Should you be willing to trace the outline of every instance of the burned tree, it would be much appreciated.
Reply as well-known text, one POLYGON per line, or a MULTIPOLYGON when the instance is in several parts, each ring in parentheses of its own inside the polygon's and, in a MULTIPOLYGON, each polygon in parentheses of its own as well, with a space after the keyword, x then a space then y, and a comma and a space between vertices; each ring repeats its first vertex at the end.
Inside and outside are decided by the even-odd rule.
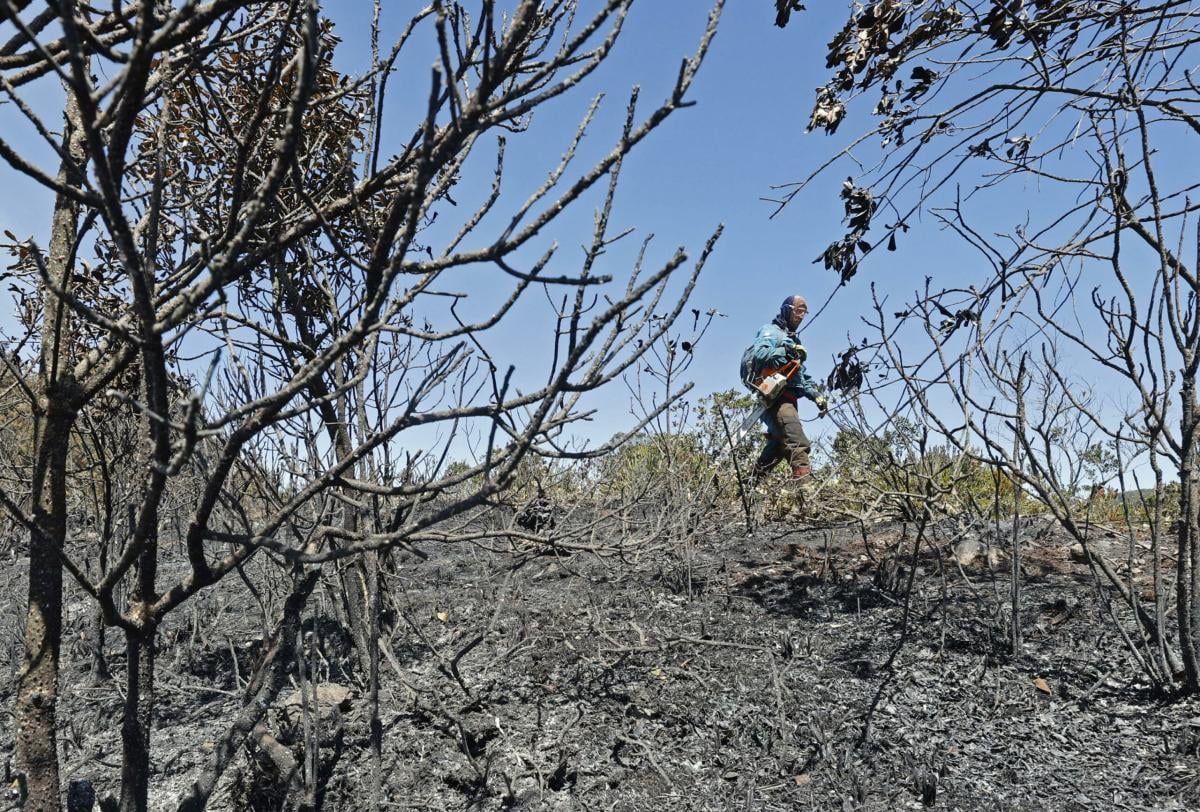
POLYGON ((30 597, 16 715, 21 792, 29 808, 57 808, 61 799, 55 736, 64 572, 126 638, 121 808, 147 808, 158 630, 173 611, 264 553, 282 566, 291 585, 238 714, 184 806, 202 808, 231 751, 254 729, 283 678, 304 600, 324 567, 342 561, 355 634, 368 649, 377 613, 377 556, 427 541, 454 541, 445 523, 503 491, 527 455, 562 453, 561 437, 582 414, 582 398, 628 370, 680 313, 717 234, 693 262, 681 250, 655 263, 650 252, 618 279, 595 261, 616 236, 607 228, 625 155, 682 106, 714 32, 720 3, 667 98, 643 114, 635 89, 610 151, 580 168, 576 154, 601 100, 596 100, 538 184, 528 189, 505 176, 505 138, 520 138, 534 110, 578 86, 609 57, 633 2, 610 0, 586 10, 571 0, 431 4, 411 17, 391 44, 382 41, 376 3, 371 66, 360 76, 339 75, 329 59, 337 39, 318 2, 216 0, 206 3, 136 3, 104 11, 70 1, 36 12, 8 4, 2 25, 12 33, 0 52, 4 91, 58 159, 49 169, 4 140, 0 151, 11 169, 57 196, 48 245, 14 237, 16 284, 33 303, 28 332, 3 349, 33 408, 29 493, 0 495, 30 539, 30 597), (71 537, 66 524, 69 443, 83 414, 101 420, 110 401, 136 415, 139 452, 129 461, 131 520, 98 572, 80 565, 85 539, 71 537), (569 290, 549 368, 521 369, 492 338, 493 328, 541 290, 569 290), (434 56, 418 114, 398 124, 383 115, 407 83, 392 75, 402 55, 419 46, 434 56), (561 212, 588 199, 601 211, 582 265, 569 266, 551 242, 561 212), (58 137, 21 95, 49 82, 61 83, 67 127, 58 137), (442 465, 467 429, 482 439, 479 464, 452 471, 442 465), (477 197, 462 179, 476 172, 475 153, 488 153, 490 190, 477 197), (164 506, 184 489, 187 515, 175 535, 164 506), (470 294, 481 277, 488 295, 470 294))
MULTIPOLYGON (((847 283, 882 245, 892 252, 914 241, 918 214, 927 214, 978 251, 978 270, 953 281, 935 279, 901 306, 881 293, 869 320, 878 331, 877 356, 905 384, 895 410, 913 405, 947 442, 1004 472, 1038 503, 1086 548, 1095 522, 1086 486, 1120 488, 1130 551, 1125 573, 1089 552, 1088 559, 1125 602, 1123 631, 1145 671, 1161 687, 1200 688, 1200 555, 1196 469, 1198 323, 1194 183, 1171 168, 1200 132, 1197 90, 1188 70, 1195 53, 1194 3, 1023 2, 921 3, 882 0, 857 7, 828 45, 829 80, 818 92, 809 128, 844 133, 865 103, 875 119, 841 156, 875 154, 880 161, 869 172, 856 171, 843 187, 847 229, 821 257, 847 283), (1145 590, 1133 579, 1135 529, 1148 524, 1151 585, 1145 590), (1164 600, 1170 578, 1162 569, 1169 535, 1177 546, 1175 621, 1169 624, 1164 600), (1181 489, 1177 523, 1164 511, 1166 482, 1176 477, 1181 489), (1015 193, 1032 187, 1040 197, 1006 220, 1015 193), (1101 471, 1085 465, 1099 450, 1116 461, 1101 471)), ((811 178, 783 189, 782 208, 812 184, 811 178)))

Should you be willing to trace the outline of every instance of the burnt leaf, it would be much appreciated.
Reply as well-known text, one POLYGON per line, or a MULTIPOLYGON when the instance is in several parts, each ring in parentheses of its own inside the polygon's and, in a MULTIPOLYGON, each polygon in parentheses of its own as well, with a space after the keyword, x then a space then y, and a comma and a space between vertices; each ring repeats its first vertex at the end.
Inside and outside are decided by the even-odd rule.
POLYGON ((845 105, 837 95, 836 90, 829 86, 819 88, 807 131, 811 131, 818 128, 824 129, 827 134, 833 134, 844 117, 846 110, 845 105))
POLYGON ((876 209, 876 205, 871 192, 868 188, 856 186, 851 178, 847 178, 843 185, 840 195, 844 202, 844 208, 847 225, 853 230, 863 234, 870 226, 870 221, 876 209))
POLYGON ((852 346, 840 354, 839 359, 830 373, 826 382, 828 389, 832 391, 851 391, 860 389, 863 383, 866 370, 857 357, 859 348, 852 346))
POLYGON ((775 4, 777 12, 775 23, 780 28, 786 27, 793 11, 798 12, 806 10, 806 6, 798 0, 776 0, 775 4))

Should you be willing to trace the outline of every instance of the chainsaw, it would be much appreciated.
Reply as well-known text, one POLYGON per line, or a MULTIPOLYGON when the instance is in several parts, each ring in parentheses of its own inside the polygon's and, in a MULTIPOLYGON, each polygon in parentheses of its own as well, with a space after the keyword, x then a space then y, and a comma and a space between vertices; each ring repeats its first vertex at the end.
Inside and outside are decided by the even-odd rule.
POLYGON ((801 360, 794 359, 777 368, 763 370, 763 375, 751 384, 758 398, 758 404, 730 437, 730 451, 738 448, 760 420, 762 416, 774 403, 783 392, 790 380, 801 367, 801 360))

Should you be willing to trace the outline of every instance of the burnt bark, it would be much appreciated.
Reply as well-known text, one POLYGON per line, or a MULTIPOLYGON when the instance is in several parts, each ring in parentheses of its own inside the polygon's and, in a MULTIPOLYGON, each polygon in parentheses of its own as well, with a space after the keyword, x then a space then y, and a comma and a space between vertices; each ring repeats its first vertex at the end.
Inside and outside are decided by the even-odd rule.
POLYGON ((16 687, 16 754, 26 810, 58 809, 60 804, 56 725, 62 623, 63 575, 59 554, 65 539, 67 436, 73 415, 52 386, 45 397, 48 405, 33 482, 37 503, 34 510, 36 528, 31 534, 27 612, 24 633, 24 656, 16 687))
POLYGON ((1197 537, 1200 532, 1200 482, 1197 478, 1196 465, 1196 429, 1197 407, 1194 375, 1188 373, 1184 378, 1181 395, 1182 405, 1181 425, 1182 453, 1179 472, 1180 486, 1180 520, 1178 526, 1177 603, 1180 640, 1186 686, 1191 691, 1200 690, 1200 547, 1197 537))
MULTIPOLYGON (((55 291, 69 289, 77 239, 79 206, 73 198, 60 194, 56 199, 45 271, 49 284, 43 284, 40 365, 33 426, 34 469, 31 481, 34 526, 31 530, 27 613, 24 631, 24 653, 16 687, 16 759, 25 807, 30 810, 57 809, 60 805, 60 781, 57 756, 56 722, 62 622, 63 582, 61 555, 65 542, 68 439, 78 411, 79 387, 70 372, 67 355, 72 336, 70 310, 55 291)), ((60 183, 75 186, 81 185, 85 155, 79 107, 70 92, 64 114, 64 150, 58 174, 60 183)))
POLYGON ((144 630, 126 631, 127 687, 122 724, 122 774, 120 808, 121 812, 143 812, 147 809, 150 766, 150 740, 153 704, 154 648, 154 631, 144 630))

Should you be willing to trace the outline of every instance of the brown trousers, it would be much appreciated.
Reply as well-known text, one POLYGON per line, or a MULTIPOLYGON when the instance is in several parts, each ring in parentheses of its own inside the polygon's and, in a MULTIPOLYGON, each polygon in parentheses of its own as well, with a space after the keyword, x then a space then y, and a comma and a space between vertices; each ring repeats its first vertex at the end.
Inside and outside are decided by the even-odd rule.
POLYGON ((764 475, 780 461, 786 459, 794 472, 801 468, 807 473, 810 463, 809 455, 811 444, 805 433, 799 417, 796 403, 782 397, 766 413, 770 420, 770 429, 767 443, 760 454, 754 469, 755 476, 764 475))

